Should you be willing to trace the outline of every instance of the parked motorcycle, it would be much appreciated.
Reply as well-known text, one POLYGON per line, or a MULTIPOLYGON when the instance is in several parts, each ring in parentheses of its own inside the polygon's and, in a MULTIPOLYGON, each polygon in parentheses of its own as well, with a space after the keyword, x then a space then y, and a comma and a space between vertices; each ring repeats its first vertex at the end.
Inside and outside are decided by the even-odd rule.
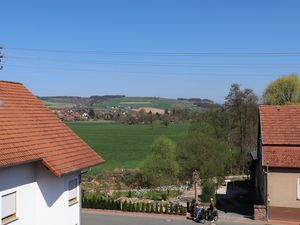
POLYGON ((218 211, 216 210, 211 211, 210 208, 206 209, 202 208, 199 209, 201 210, 195 209, 194 216, 195 214, 194 220, 195 222, 205 224, 206 221, 217 221, 218 219, 218 211))

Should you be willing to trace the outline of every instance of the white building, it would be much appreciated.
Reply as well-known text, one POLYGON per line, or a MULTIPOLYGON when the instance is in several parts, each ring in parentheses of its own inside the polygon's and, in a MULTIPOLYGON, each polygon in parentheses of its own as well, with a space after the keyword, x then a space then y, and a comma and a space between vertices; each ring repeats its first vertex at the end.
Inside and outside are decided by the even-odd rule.
POLYGON ((21 84, 10 82, 0 81, 0 122, 0 214, 1 224, 24 225, 80 225, 80 183, 81 171, 105 161, 85 143, 52 113, 35 97, 21 84))

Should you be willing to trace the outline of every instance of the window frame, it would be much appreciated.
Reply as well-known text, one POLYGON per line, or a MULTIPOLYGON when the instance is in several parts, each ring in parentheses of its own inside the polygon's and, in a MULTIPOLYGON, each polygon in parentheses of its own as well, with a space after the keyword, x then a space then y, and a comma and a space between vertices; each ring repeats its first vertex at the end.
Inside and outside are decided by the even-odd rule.
POLYGON ((15 191, 5 194, 4 193, 1 197, 1 224, 4 225, 12 222, 18 219, 17 216, 17 192, 15 191), (4 218, 2 214, 3 210, 3 197, 8 196, 10 195, 14 195, 14 202, 15 200, 14 204, 15 208, 14 213, 9 215, 5 217, 4 218))
POLYGON ((79 202, 78 199, 79 195, 78 197, 78 190, 79 182, 78 178, 75 178, 68 181, 68 200, 69 206, 71 206, 78 203, 79 202), (74 190, 76 194, 75 197, 70 197, 71 191, 72 191, 74 190), (74 189, 73 187, 71 190, 71 182, 74 182, 74 180, 76 185, 74 189))

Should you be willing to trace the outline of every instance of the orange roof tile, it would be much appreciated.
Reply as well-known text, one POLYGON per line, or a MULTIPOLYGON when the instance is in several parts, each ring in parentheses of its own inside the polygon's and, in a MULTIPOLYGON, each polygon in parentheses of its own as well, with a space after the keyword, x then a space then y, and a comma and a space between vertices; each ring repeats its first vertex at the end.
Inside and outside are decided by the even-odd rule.
POLYGON ((263 146, 263 165, 266 166, 268 165, 272 167, 276 167, 295 168, 300 168, 300 146, 263 146))
POLYGON ((263 161, 262 160, 263 165, 267 165, 275 167, 300 168, 300 105, 290 105, 278 106, 262 105, 259 107, 260 115, 260 129, 261 129, 263 161))
POLYGON ((259 107, 260 111, 261 130, 262 138, 262 144, 291 145, 300 145, 300 105, 271 106, 262 105, 259 107))
POLYGON ((13 165, 42 159, 42 163, 51 170, 54 174, 58 176, 75 171, 81 170, 104 162, 104 160, 51 112, 28 90, 22 84, 18 83, 4 81, 0 81, 0 167, 13 165))

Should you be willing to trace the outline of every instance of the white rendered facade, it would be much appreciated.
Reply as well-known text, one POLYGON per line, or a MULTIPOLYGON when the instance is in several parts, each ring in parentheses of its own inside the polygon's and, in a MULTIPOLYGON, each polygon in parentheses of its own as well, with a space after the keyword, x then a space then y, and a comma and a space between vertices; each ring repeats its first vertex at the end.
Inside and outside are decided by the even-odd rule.
POLYGON ((25 164, 2 168, 0 168, 0 219, 1 217, 0 225, 7 223, 2 220, 4 209, 6 202, 2 202, 2 197, 14 192, 16 196, 15 204, 16 210, 15 218, 10 221, 6 224, 16 225, 80 225, 80 171, 76 172, 60 177, 56 177, 39 162, 34 162, 25 164), (77 195, 77 201, 73 201, 70 205, 69 199, 70 197, 69 182, 75 179, 77 180, 77 185, 76 189, 77 195))

